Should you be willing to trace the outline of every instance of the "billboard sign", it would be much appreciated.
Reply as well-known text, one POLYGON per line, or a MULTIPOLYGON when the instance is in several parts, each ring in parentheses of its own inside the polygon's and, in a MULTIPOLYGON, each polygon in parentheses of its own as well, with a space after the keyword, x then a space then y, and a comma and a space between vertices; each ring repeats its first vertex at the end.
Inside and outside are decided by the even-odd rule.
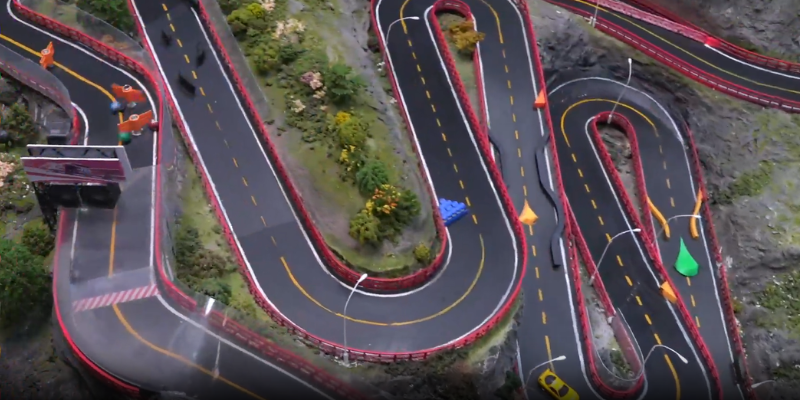
POLYGON ((122 162, 118 159, 59 158, 39 157, 22 157, 21 162, 30 181, 35 182, 45 182, 53 184, 99 184, 122 183, 126 182, 126 169, 122 162))

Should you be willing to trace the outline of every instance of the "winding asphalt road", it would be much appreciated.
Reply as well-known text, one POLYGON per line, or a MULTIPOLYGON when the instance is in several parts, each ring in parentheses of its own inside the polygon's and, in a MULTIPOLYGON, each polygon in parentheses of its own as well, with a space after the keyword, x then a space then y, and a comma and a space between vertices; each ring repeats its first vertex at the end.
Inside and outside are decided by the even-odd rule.
MULTIPOLYGON (((73 311, 73 301, 141 287, 152 282, 152 233, 153 166, 156 161, 156 137, 150 132, 146 131, 125 148, 135 173, 115 210, 64 210, 60 216, 55 267, 56 303, 67 334, 88 358, 108 373, 145 390, 154 392, 166 389, 184 393, 196 398, 260 398, 266 394, 288 397, 298 395, 331 400, 336 396, 299 378, 294 371, 286 371, 271 362, 236 345, 230 337, 211 332, 201 317, 182 315, 159 296, 115 304, 86 311, 73 311)), ((144 85, 145 78, 111 64, 79 45, 41 29, 16 15, 8 2, 0 14, 1 44, 36 62, 39 58, 38 51, 53 41, 56 65, 52 71, 65 85, 82 115, 82 143, 93 145, 117 145, 117 117, 107 111, 113 96, 109 92, 112 84, 128 84, 147 93, 150 100, 129 111, 138 112, 153 109, 153 88, 144 85)))
MULTIPOLYGON (((394 64, 394 71, 414 132, 441 132, 416 136, 438 198, 465 199, 475 217, 451 226, 448 268, 421 290, 393 296, 359 293, 349 305, 348 346, 373 351, 414 351, 443 345, 475 329, 495 312, 521 276, 516 241, 505 216, 470 127, 443 68, 427 17, 432 2, 381 0, 374 9, 390 58, 421 61, 394 64), (418 21, 389 26, 405 14, 423 17, 418 21)), ((250 123, 197 15, 182 1, 135 2, 165 81, 169 84, 202 160, 202 167, 210 177, 262 295, 294 323, 331 342, 342 342, 339 311, 349 291, 321 266, 274 174, 263 174, 273 167, 250 123), (179 70, 194 76, 201 94, 192 96, 178 90, 176 80, 179 70), (159 40, 161 30, 173 29, 184 45, 168 47, 159 40), (196 68, 191 61, 198 46, 212 51, 213 59, 196 68)), ((480 30, 488 34, 480 50, 485 82, 486 119, 491 139, 498 149, 506 183, 518 210, 527 201, 540 218, 529 232, 530 272, 525 282, 527 319, 519 334, 522 371, 561 354, 568 358, 551 366, 586 399, 593 394, 586 377, 567 267, 552 268, 564 258, 563 245, 551 246, 558 218, 546 192, 553 189, 550 167, 544 150, 549 134, 541 114, 529 108, 540 88, 529 50, 529 33, 515 5, 505 0, 468 1, 480 30), (529 315, 541 313, 541 323, 529 315)), ((73 314, 67 327, 90 358, 124 380, 154 390, 166 387, 203 398, 217 394, 256 397, 263 393, 325 395, 274 366, 204 328, 203 324, 174 310, 161 296, 73 314)), ((657 291, 658 283, 637 237, 627 234, 612 242, 599 272, 617 307, 623 311, 643 351, 662 341, 690 360, 685 365, 665 354, 647 364, 648 390, 656 394, 709 393, 707 372, 672 308, 657 291)), ((567 82, 550 92, 553 119, 566 121, 555 137, 567 196, 596 262, 608 243, 607 236, 630 228, 630 221, 616 201, 619 196, 608 181, 586 133, 586 121, 611 107, 621 89, 616 83, 593 76, 588 80, 567 82)), ((65 212, 61 230, 59 247, 74 246, 73 268, 79 271, 72 285, 57 284, 71 292, 66 301, 59 295, 59 305, 68 307, 76 293, 100 279, 113 280, 114 274, 148 272, 153 260, 141 258, 151 230, 143 218, 125 218, 146 213, 152 203, 137 190, 128 190, 116 213, 65 212), (125 248, 116 245, 115 237, 126 237, 125 248)), ((648 191, 665 218, 691 213, 696 195, 678 128, 653 100, 629 88, 617 110, 634 122, 642 151, 648 191), (657 146, 664 159, 654 156, 657 146)), ((688 219, 672 219, 673 238, 658 245, 668 269, 681 236, 701 265, 701 274, 691 280, 675 279, 684 298, 692 298, 692 312, 722 374, 726 398, 737 389, 725 364, 731 361, 727 333, 720 315, 713 271, 705 239, 692 240, 687 233, 688 219)), ((138 80, 61 38, 56 44, 56 59, 80 75, 96 78, 95 93, 84 86, 91 83, 59 68, 54 72, 63 80, 90 122, 89 144, 114 144, 116 132, 100 87, 138 80)), ((797 96, 795 78, 748 66, 685 38, 601 10, 601 16, 632 30, 724 78, 772 95, 797 96)), ((4 41, 17 37, 32 49, 42 49, 53 36, 2 12, 4 41)), ((146 186, 153 159, 154 138, 143 136, 127 149, 146 186)), ((588 7, 580 1, 563 0, 566 6, 588 7)))
MULTIPOLYGON (((351 290, 333 277, 321 263, 284 193, 283 182, 272 172, 274 163, 263 149, 264 145, 241 106, 242 100, 229 79, 208 39, 208 34, 195 13, 184 1, 168 0, 163 2, 134 1, 164 79, 168 84, 202 161, 202 167, 211 181, 249 269, 261 289, 261 295, 287 318, 312 334, 334 343, 344 343, 341 310, 351 290), (182 90, 175 81, 182 70, 199 88, 194 96, 182 90), (198 46, 211 54, 203 65, 197 67, 193 62, 198 46), (172 32, 174 27, 175 44, 166 45, 160 40, 162 30, 172 32)), ((355 349, 389 352, 417 351, 442 346, 479 328, 503 305, 520 277, 522 268, 517 250, 520 245, 513 235, 495 189, 443 72, 436 68, 420 68, 411 63, 395 71, 402 84, 404 96, 427 99, 407 104, 415 132, 438 132, 416 136, 437 197, 466 201, 470 206, 471 216, 449 228, 451 248, 447 249, 447 266, 441 274, 421 289, 395 295, 356 294, 348 306, 347 345, 355 349)), ((391 40, 403 39, 404 47, 394 56, 431 61, 439 57, 431 46, 411 47, 401 35, 394 35, 391 40)), ((430 37, 423 29, 411 41, 430 42, 430 37)))

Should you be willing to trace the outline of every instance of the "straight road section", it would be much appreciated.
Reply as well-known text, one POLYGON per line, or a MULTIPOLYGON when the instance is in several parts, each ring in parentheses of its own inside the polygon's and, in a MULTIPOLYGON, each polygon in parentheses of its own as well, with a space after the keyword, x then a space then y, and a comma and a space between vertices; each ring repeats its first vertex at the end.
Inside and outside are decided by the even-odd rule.
POLYGON ((489 136, 499 151, 505 181, 516 208, 521 211, 527 203, 539 218, 534 225, 526 228, 530 274, 525 277, 524 287, 526 295, 526 320, 519 330, 520 372, 525 380, 530 379, 527 392, 529 399, 545 396, 534 381, 544 369, 550 368, 585 398, 592 395, 591 385, 586 377, 572 286, 562 237, 556 257, 563 265, 555 268, 551 246, 553 235, 563 236, 563 231, 557 229, 558 216, 553 201, 561 202, 551 169, 549 145, 550 133, 546 118, 542 111, 533 109, 533 104, 541 88, 539 72, 535 67, 531 49, 532 37, 518 7, 511 0, 466 0, 475 19, 478 31, 486 34, 478 49, 483 81, 485 110, 475 110, 487 123, 489 136), (565 360, 553 362, 546 361, 565 355, 565 360))

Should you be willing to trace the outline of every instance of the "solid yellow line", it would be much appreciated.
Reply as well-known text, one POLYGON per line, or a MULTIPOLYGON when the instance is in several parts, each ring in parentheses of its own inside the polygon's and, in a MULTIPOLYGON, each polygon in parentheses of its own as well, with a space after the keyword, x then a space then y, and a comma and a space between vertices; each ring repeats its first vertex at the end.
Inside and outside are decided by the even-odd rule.
POLYGON ((672 374, 675 381, 676 387, 676 400, 680 400, 681 396, 681 387, 679 378, 677 373, 671 361, 669 356, 666 354, 664 354, 664 357, 667 364, 672 374))
POLYGON ((499 42, 500 44, 504 44, 503 33, 502 35, 501 24, 500 19, 498 14, 494 8, 488 3, 484 0, 481 0, 491 11, 495 18, 496 23, 498 30, 499 38, 499 42))
POLYGON ((112 307, 118 318, 127 331, 138 340, 153 350, 164 355, 177 360, 188 366, 200 371, 205 374, 219 380, 228 385, 254 398, 262 400, 267 400, 254 393, 234 383, 222 376, 218 376, 211 371, 201 366, 190 361, 182 356, 161 348, 148 341, 144 338, 135 330, 132 327, 121 312, 115 303, 112 307))
POLYGON ((662 227, 665 236, 668 240, 670 237, 670 230, 668 222, 662 214, 648 197, 647 202, 651 212, 655 217, 659 223, 662 227))
MULTIPOLYGON (((690 232, 693 239, 697 239, 699 236, 697 225, 698 218, 691 218, 690 225, 690 232)), ((701 207, 702 201, 702 191, 698 190, 696 202, 694 209, 692 214, 696 216, 698 215, 701 207)))
MULTIPOLYGON (((599 7, 600 10, 614 15, 618 18, 638 28, 652 36, 668 44, 704 64, 705 64, 714 69, 725 73, 729 75, 756 85, 769 88, 796 94, 800 94, 800 91, 796 91, 776 86, 766 84, 740 76, 715 65, 660 36, 629 19, 625 18, 602 7, 599 7)), ((595 4, 588 3, 580 0, 575 0, 575 1, 589 6, 594 8, 595 4)))
MULTIPOLYGON (((114 96, 104 88, 79 74, 67 67, 55 61, 54 65, 75 78, 84 83, 98 90, 111 100, 112 102, 116 101, 114 96)), ((18 47, 23 50, 36 56, 41 57, 41 53, 35 50, 5 35, 0 34, 0 38, 18 47)), ((124 120, 122 114, 120 112, 119 118, 121 124, 124 120)))
POLYGON ((629 105, 611 100, 603 99, 586 99, 577 102, 568 107, 562 114, 560 124, 561 131, 564 138, 568 147, 571 147, 565 130, 565 125, 566 115, 574 108, 582 104, 589 102, 595 102, 599 101, 612 103, 617 105, 631 110, 639 115, 644 119, 653 127, 654 131, 657 131, 655 124, 644 114, 635 108, 629 105))
POLYGON ((299 282, 297 281, 284 257, 280 257, 284 267, 290 279, 296 288, 308 299, 314 304, 326 311, 338 317, 342 317, 352 322, 377 326, 403 326, 415 324, 431 320, 447 313, 457 306, 467 298, 474 289, 482 275, 485 263, 485 252, 484 241, 480 233, 479 238, 481 249, 481 256, 477 273, 467 290, 457 299, 453 303, 434 314, 430 315, 426 317, 404 322, 392 322, 388 323, 357 319, 337 313, 326 307, 307 292, 299 282))
MULTIPOLYGON (((401 6, 400 9, 400 15, 399 13, 400 20, 404 33, 407 34, 408 32, 407 27, 404 16, 404 11, 407 4, 408 4, 409 0, 405 0, 401 6)), ((411 42, 409 39, 409 46, 411 46, 411 42)))
POLYGON ((113 276, 114 270, 115 253, 116 243, 115 244, 116 238, 117 216, 117 209, 115 206, 113 213, 113 220, 111 230, 111 236, 109 254, 109 263, 108 276, 109 278, 113 276))

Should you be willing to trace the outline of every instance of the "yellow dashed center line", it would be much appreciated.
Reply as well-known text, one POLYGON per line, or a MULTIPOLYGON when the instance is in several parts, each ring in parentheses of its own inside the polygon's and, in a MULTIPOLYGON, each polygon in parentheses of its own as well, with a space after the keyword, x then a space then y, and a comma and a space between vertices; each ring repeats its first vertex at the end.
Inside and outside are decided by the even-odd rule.
POLYGON ((187 64, 191 62, 188 56, 189 55, 184 54, 184 57, 187 64))
POLYGON ((251 196, 251 200, 254 205, 257 206, 257 203, 255 198, 252 194, 251 196))
POLYGON ((633 283, 629 276, 626 275, 625 278, 626 280, 629 285, 629 286, 633 286, 633 283))
POLYGON ((648 324, 648 325, 652 325, 652 321, 648 314, 644 314, 646 320, 648 324))
POLYGON ((170 22, 170 27, 173 33, 174 32, 176 31, 176 30, 173 24, 171 23, 170 22))

